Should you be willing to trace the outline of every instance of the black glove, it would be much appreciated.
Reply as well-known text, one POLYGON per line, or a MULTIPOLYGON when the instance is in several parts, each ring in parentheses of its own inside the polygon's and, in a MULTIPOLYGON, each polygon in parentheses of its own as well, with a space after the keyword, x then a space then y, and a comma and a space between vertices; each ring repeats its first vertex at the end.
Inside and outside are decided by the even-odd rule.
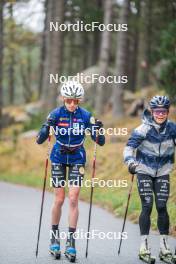
POLYGON ((103 126, 103 125, 102 121, 98 120, 99 119, 95 119, 95 126, 97 130, 101 129, 103 126))
POLYGON ((128 166, 128 169, 129 173, 134 174, 136 173, 136 169, 138 165, 138 164, 134 162, 132 163, 128 166))

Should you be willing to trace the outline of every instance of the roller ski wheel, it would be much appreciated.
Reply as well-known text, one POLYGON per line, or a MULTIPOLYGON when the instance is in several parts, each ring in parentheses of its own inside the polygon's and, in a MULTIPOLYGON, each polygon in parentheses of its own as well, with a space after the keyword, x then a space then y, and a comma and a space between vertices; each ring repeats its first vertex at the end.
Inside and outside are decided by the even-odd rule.
POLYGON ((65 255, 68 260, 72 263, 75 263, 76 261, 76 255, 71 255, 70 253, 66 252, 65 251, 65 255))
POLYGON ((75 248, 69 247, 67 247, 65 253, 66 259, 67 257, 69 261, 73 263, 76 261, 76 252, 75 248))
POLYGON ((155 258, 153 255, 152 257, 150 253, 146 254, 140 254, 139 252, 139 259, 144 262, 147 263, 151 264, 155 264, 156 259, 155 258))
POLYGON ((176 264, 176 255, 174 255, 172 259, 173 264, 176 264))
POLYGON ((161 251, 159 255, 160 260, 164 262, 165 263, 172 264, 176 264, 176 256, 174 255, 173 257, 172 253, 163 254, 161 251))
POLYGON ((60 245, 56 243, 55 244, 51 244, 50 247, 49 251, 51 255, 53 255, 56 260, 59 260, 61 258, 61 254, 60 245))

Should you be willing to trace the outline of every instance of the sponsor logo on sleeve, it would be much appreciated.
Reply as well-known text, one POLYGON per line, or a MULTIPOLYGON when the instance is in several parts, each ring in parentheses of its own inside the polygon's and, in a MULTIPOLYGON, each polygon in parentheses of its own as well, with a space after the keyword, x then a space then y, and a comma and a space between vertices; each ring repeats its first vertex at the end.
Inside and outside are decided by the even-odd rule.
POLYGON ((92 115, 92 117, 90 117, 90 122, 91 124, 95 124, 95 119, 92 115))

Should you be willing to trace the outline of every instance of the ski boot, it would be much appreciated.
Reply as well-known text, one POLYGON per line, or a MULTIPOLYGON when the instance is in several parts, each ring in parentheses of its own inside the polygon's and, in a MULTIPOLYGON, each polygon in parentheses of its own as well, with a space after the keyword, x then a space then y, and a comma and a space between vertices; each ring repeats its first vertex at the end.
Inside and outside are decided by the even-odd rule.
POLYGON ((69 235, 67 239, 65 252, 65 256, 69 259, 70 262, 75 262, 76 260, 76 253, 75 244, 75 240, 73 234, 69 234, 69 235))
POLYGON ((148 249, 148 245, 147 236, 144 236, 142 239, 142 241, 139 253, 139 259, 146 263, 153 264, 154 264, 156 260, 155 257, 151 256, 151 253, 149 247, 148 249))
POLYGON ((168 236, 161 236, 160 243, 160 251, 159 256, 160 260, 166 263, 171 264, 176 264, 176 256, 173 255, 168 244, 167 237, 168 236))
POLYGON ((176 248, 175 250, 175 254, 173 256, 173 264, 176 264, 176 248))
POLYGON ((166 263, 171 264, 176 264, 176 256, 174 256, 170 250, 168 250, 164 252, 160 250, 159 256, 160 260, 166 263))
POLYGON ((56 259, 60 259, 61 257, 60 243, 57 241, 55 241, 55 243, 50 244, 49 251, 54 257, 56 259))
POLYGON ((173 255, 172 259, 172 263, 175 264, 176 264, 176 254, 174 255, 173 255))
POLYGON ((51 234, 50 232, 50 243, 49 250, 50 254, 52 254, 53 255, 55 259, 60 259, 61 255, 60 242, 59 234, 59 230, 57 229, 53 230, 50 230, 51 234))

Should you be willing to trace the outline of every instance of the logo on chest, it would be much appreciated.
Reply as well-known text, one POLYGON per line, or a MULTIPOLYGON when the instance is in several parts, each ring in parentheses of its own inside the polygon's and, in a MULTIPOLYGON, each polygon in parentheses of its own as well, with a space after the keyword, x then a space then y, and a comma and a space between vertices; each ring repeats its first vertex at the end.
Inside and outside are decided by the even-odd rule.
POLYGON ((73 131, 77 132, 85 130, 84 129, 84 124, 79 123, 75 122, 77 123, 73 123, 73 131))
POLYGON ((69 123, 67 123, 60 122, 59 121, 58 126, 66 127, 69 127, 69 123))
POLYGON ((62 122, 63 121, 69 121, 69 118, 65 117, 62 117, 58 119, 62 122))
POLYGON ((73 123, 73 129, 79 129, 80 124, 78 123, 73 123))

